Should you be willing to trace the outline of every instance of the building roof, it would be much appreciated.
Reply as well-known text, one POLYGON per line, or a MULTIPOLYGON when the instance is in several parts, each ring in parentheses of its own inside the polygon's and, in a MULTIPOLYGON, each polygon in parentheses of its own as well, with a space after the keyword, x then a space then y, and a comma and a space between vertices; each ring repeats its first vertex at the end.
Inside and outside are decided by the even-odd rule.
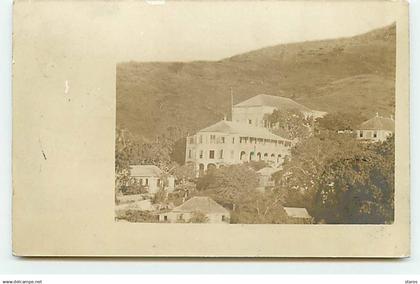
POLYGON ((300 104, 289 98, 277 96, 268 95, 264 94, 260 94, 249 99, 234 105, 234 107, 238 107, 261 106, 269 106, 274 107, 280 110, 298 110, 304 112, 312 112, 312 110, 303 105, 300 104))
POLYGON ((394 132, 395 128, 395 123, 393 119, 391 118, 385 118, 378 115, 364 122, 359 126, 359 130, 385 130, 394 132))
POLYGON ((130 174, 131 176, 146 177, 157 177, 161 176, 163 172, 162 171, 161 169, 154 165, 133 165, 131 166, 130 167, 130 174))
POLYGON ((174 212, 189 213, 198 211, 203 213, 206 214, 216 213, 227 214, 230 212, 226 209, 209 197, 203 196, 197 196, 188 200, 181 205, 177 207, 176 207, 171 211, 174 212))
POLYGON ((284 209, 289 217, 298 218, 312 218, 308 213, 306 209, 306 208, 288 207, 284 207, 284 209))
POLYGON ((199 131, 200 132, 215 132, 229 134, 237 134, 242 135, 248 137, 253 137, 266 139, 279 140, 285 140, 290 141, 290 140, 274 134, 266 128, 261 127, 257 127, 244 123, 235 122, 223 120, 214 124, 199 131))

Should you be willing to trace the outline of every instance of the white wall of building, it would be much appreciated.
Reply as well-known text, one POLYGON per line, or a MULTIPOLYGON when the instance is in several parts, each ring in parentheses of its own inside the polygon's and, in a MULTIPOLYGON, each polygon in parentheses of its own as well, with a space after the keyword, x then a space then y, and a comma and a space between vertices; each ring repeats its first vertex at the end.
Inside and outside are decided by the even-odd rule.
POLYGON ((240 135, 210 132, 198 132, 197 134, 187 138, 186 153, 186 162, 194 162, 197 170, 207 170, 209 165, 217 167, 228 165, 239 164, 245 162, 263 160, 278 165, 283 163, 285 156, 289 155, 291 146, 290 141, 274 142, 271 140, 266 140, 262 139, 258 140, 242 137, 240 135), (204 168, 200 168, 201 164, 204 168))
POLYGON ((161 188, 162 182, 160 178, 159 177, 151 176, 134 176, 134 177, 140 184, 141 185, 145 187, 149 193, 154 194, 161 188))
POLYGON ((232 113, 232 121, 235 122, 243 123, 254 126, 259 127, 267 127, 268 125, 265 119, 265 114, 271 114, 275 109, 274 107, 264 106, 249 106, 245 107, 235 106, 232 113))
MULTIPOLYGON (((167 213, 163 213, 159 214, 159 222, 180 223, 185 222, 189 222, 193 216, 193 212, 165 212, 167 213)), ((230 213, 207 213, 209 214, 205 214, 208 219, 207 223, 229 223, 230 217, 230 213)))
POLYGON ((383 130, 357 130, 356 132, 356 136, 358 140, 369 140, 374 142, 385 141, 388 137, 392 135, 392 133, 391 131, 383 130))

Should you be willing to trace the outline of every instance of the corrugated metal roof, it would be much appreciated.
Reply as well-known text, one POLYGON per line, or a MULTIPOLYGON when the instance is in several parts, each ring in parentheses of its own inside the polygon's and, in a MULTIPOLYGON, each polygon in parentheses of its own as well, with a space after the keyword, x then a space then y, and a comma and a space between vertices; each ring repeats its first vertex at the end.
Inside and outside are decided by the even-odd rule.
POLYGON ((288 207, 284 207, 284 209, 289 217, 298 218, 312 218, 308 213, 306 209, 306 208, 288 207))
POLYGON ((260 94, 237 104, 236 103, 235 107, 250 106, 269 106, 274 107, 280 109, 286 109, 284 110, 294 109, 302 111, 310 112, 311 110, 305 106, 298 103, 293 100, 288 98, 268 95, 264 94, 260 94))
POLYGON ((193 197, 185 202, 181 205, 177 207, 172 210, 174 212, 180 212, 189 213, 198 211, 203 213, 205 214, 212 213, 216 213, 227 214, 230 212, 226 209, 209 197, 193 197))
POLYGON ((311 110, 305 106, 302 105, 289 98, 277 96, 268 95, 264 94, 260 94, 249 99, 234 105, 234 107, 253 106, 268 106, 275 107, 278 109, 290 110, 294 109, 307 112, 310 112, 311 110))
POLYGON ((263 106, 268 106, 273 107, 279 110, 297 110, 306 113, 311 113, 315 117, 321 117, 328 113, 322 111, 312 110, 305 106, 289 98, 277 96, 268 95, 264 94, 260 94, 249 99, 234 105, 234 107, 240 107, 263 106))
POLYGON ((200 132, 213 132, 229 134, 236 134, 241 135, 247 137, 251 137, 267 139, 292 141, 272 133, 266 128, 252 126, 245 123, 241 123, 223 120, 214 124, 199 131, 200 132))
POLYGON ((130 175, 136 177, 158 177, 163 173, 161 169, 154 165, 134 165, 130 166, 130 175))
POLYGON ((394 120, 390 118, 386 118, 378 116, 376 116, 364 122, 359 126, 359 130, 385 130, 394 132, 395 128, 395 122, 394 120))

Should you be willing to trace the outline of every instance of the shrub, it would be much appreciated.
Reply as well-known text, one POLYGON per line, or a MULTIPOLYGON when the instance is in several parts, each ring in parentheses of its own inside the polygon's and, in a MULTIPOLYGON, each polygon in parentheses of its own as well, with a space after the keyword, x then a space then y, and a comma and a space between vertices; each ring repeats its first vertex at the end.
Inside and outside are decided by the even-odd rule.
POLYGON ((158 221, 158 215, 152 214, 151 212, 138 210, 127 210, 119 216, 117 218, 119 219, 126 220, 129 222, 134 222, 153 223, 157 223, 158 221))
POLYGON ((143 186, 135 184, 131 185, 122 187, 122 191, 123 195, 131 195, 142 194, 147 193, 147 189, 143 186))

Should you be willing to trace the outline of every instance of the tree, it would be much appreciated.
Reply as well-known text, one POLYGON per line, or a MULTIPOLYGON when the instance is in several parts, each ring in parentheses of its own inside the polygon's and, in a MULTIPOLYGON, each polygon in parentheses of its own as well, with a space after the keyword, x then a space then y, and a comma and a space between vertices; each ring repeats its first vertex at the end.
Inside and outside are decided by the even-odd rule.
MULTIPOLYGON (((391 139, 384 143, 375 145, 369 145, 359 152, 344 158, 331 161, 319 179, 316 206, 317 218, 322 219, 329 223, 371 223, 375 224, 384 223, 392 223, 394 218, 394 159, 392 154, 388 155, 381 154, 380 148, 386 144, 392 144, 391 139)), ((393 146, 388 145, 390 149, 393 146)))
POLYGON ((245 165, 232 165, 210 171, 204 176, 199 178, 197 184, 197 189, 200 191, 204 191, 212 196, 214 200, 220 203, 230 205, 233 209, 242 198, 254 191, 258 184, 258 178, 256 172, 245 165))
POLYGON ((179 164, 182 165, 185 163, 186 149, 185 144, 186 146, 186 137, 182 137, 174 142, 171 149, 170 156, 171 160, 174 161, 179 164))
POLYGON ((313 121, 311 117, 307 117, 301 112, 297 110, 279 110, 275 109, 273 113, 266 116, 266 118, 269 122, 272 127, 274 133, 278 135, 282 136, 291 140, 295 139, 300 140, 307 138, 311 135, 313 121))
POLYGON ((247 195, 242 198, 238 204, 237 209, 231 213, 231 218, 230 223, 247 224, 282 224, 288 222, 287 216, 282 205, 284 201, 283 195, 269 191, 267 192, 252 191, 247 195))
POLYGON ((124 195, 128 195, 139 194, 147 193, 147 191, 146 187, 141 184, 140 181, 134 178, 130 178, 129 180, 123 188, 122 186, 122 192, 124 195))
POLYGON ((176 179, 176 188, 175 186, 176 191, 180 193, 183 197, 187 197, 193 192, 196 190, 196 174, 193 163, 188 163, 181 166, 177 165, 175 165, 172 171, 172 172, 176 179))
POLYGON ((307 208, 309 212, 318 222, 337 223, 391 223, 393 219, 394 187, 394 149, 392 137, 382 143, 364 144, 346 135, 341 135, 331 131, 328 137, 313 136, 292 148, 292 159, 285 162, 282 170, 274 174, 276 182, 276 190, 285 195, 285 204, 289 206, 303 207, 307 208))
POLYGON ((123 129, 118 129, 118 127, 116 131, 115 150, 115 200, 117 203, 117 195, 122 194, 125 188, 130 181, 130 168, 129 170, 130 162, 130 157, 132 153, 132 144, 130 140, 127 136, 127 131, 123 129))
POLYGON ((185 140, 186 132, 178 127, 173 127, 169 126, 161 134, 156 136, 152 139, 137 138, 133 146, 132 156, 130 162, 137 164, 142 164, 155 165, 166 172, 170 171, 176 164, 183 164, 185 159, 185 140))
POLYGON ((334 156, 341 155, 342 152, 349 152, 353 151, 357 144, 353 139, 345 139, 345 137, 336 134, 334 139, 329 139, 323 140, 317 136, 313 136, 297 144, 292 148, 291 159, 287 159, 283 165, 282 170, 273 174, 277 188, 286 195, 286 204, 290 206, 295 206, 304 207, 310 209, 316 188, 316 181, 327 165, 327 160, 334 156))
POLYGON ((291 159, 286 160, 281 171, 274 173, 274 177, 277 190, 285 195, 285 204, 288 206, 307 208, 310 214, 314 216, 314 209, 316 205, 316 198, 319 187, 319 180, 322 174, 328 170, 332 162, 337 161, 351 157, 362 151, 363 145, 348 135, 331 131, 328 137, 318 136, 313 136, 295 145, 292 149, 291 159))
POLYGON ((231 223, 247 223, 251 224, 266 223, 286 223, 286 216, 282 206, 284 200, 282 194, 276 194, 270 191, 266 192, 261 192, 256 189, 258 185, 258 177, 256 171, 251 168, 249 164, 244 164, 240 165, 233 165, 213 170, 198 179, 197 185, 198 193, 196 194, 209 196, 221 205, 232 209, 231 216, 231 223))
POLYGON ((166 191, 162 188, 161 188, 153 195, 152 202, 154 204, 163 204, 167 203, 168 196, 168 192, 166 191))
POLYGON ((143 164, 151 165, 155 165, 163 170, 166 170, 171 167, 170 152, 171 150, 168 144, 167 146, 163 141, 156 140, 152 142, 146 142, 139 145, 137 160, 138 163, 143 164))
POLYGON ((362 115, 353 113, 335 113, 329 113, 322 117, 317 120, 317 125, 320 130, 324 130, 336 132, 339 131, 352 131, 356 129, 358 125, 366 119, 362 115))
POLYGON ((194 164, 190 163, 188 163, 181 166, 177 164, 178 165, 174 165, 173 170, 172 169, 173 174, 180 183, 181 183, 193 180, 196 178, 196 173, 194 168, 194 164))

